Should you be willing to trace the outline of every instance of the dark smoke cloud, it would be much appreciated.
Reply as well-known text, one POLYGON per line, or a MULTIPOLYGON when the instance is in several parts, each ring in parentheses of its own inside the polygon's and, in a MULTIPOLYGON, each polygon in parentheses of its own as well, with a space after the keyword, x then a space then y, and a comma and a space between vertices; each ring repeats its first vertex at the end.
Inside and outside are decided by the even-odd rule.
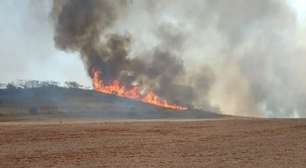
POLYGON ((67 0, 63 1, 54 1, 53 16, 55 17, 56 23, 55 32, 56 30, 55 38, 56 46, 62 49, 67 50, 82 50, 89 46, 94 45, 99 42, 99 37, 105 30, 113 25, 120 12, 124 9, 125 1, 94 0, 93 0, 67 0))
MULTIPOLYGON (((151 57, 150 60, 144 57, 132 58, 129 57, 129 51, 131 40, 131 36, 117 33, 109 33, 108 30, 112 27, 127 8, 127 1, 91 0, 86 1, 80 0, 67 0, 65 1, 54 1, 53 11, 52 15, 55 22, 55 42, 57 47, 63 50, 80 52, 90 75, 93 68, 99 68, 102 72, 101 78, 107 83, 115 80, 119 80, 127 86, 131 85, 135 82, 158 92, 163 97, 168 98, 176 102, 183 102, 184 96, 188 96, 185 87, 179 85, 175 82, 177 77, 184 73, 184 66, 182 60, 178 57, 171 50, 182 47, 184 39, 180 33, 170 32, 170 27, 162 26, 158 32, 161 39, 161 44, 162 48, 157 47, 148 53, 151 57), (172 44, 176 43, 180 45, 176 47, 172 44)), ((192 97, 189 98, 189 103, 191 103, 192 97)), ((192 92, 191 87, 187 92, 192 92)))
POLYGON ((121 13, 124 13, 127 3, 126 1, 92 0, 85 1, 81 0, 68 0, 64 1, 54 1, 53 10, 53 15, 56 27, 55 28, 55 35, 54 39, 57 47, 64 50, 80 52, 88 70, 90 76, 92 67, 99 68, 103 71, 103 79, 106 81, 110 81, 119 78, 120 72, 126 68, 129 63, 127 50, 130 41, 128 37, 115 34, 109 34, 105 35, 105 33, 114 23, 121 13), (101 42, 101 38, 104 34, 105 41, 101 42))
POLYGON ((296 17, 285 1, 279 0, 234 0, 230 1, 222 0, 194 0, 190 1, 178 0, 174 2, 149 0, 139 1, 83 0, 68 0, 62 1, 54 0, 52 16, 55 24, 55 41, 58 48, 68 51, 80 52, 90 75, 91 67, 99 67, 103 72, 102 78, 106 81, 118 79, 128 85, 138 83, 145 87, 152 88, 161 96, 176 102, 181 102, 201 107, 215 106, 225 113, 232 114, 260 116, 305 116, 304 112, 306 96, 305 61, 305 46, 300 46, 297 28, 296 17))

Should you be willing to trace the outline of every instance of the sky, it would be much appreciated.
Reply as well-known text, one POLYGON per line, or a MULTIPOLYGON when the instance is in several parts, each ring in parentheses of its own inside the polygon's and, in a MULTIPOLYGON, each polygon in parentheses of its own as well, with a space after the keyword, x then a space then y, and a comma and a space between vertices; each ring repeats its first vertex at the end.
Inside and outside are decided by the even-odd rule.
POLYGON ((44 3, 37 3, 38 7, 33 3, 28 0, 2 0, 0 3, 0 18, 1 22, 0 31, 1 42, 0 49, 0 82, 8 82, 21 79, 24 80, 44 80, 67 81, 77 81, 84 85, 90 86, 90 81, 86 74, 84 67, 77 53, 66 53, 55 48, 53 40, 53 27, 49 15, 50 5, 51 1, 44 1, 44 3))
MULTIPOLYGON (((50 6, 53 1, 44 1, 44 3, 30 3, 31 0, 1 0, 0 3, 0 35, 1 39, 0 52, 0 82, 8 82, 20 79, 68 81, 76 81, 84 85, 89 86, 91 85, 82 62, 77 53, 69 53, 58 50, 54 47, 53 34, 53 28, 49 14, 50 6), (38 8, 34 5, 40 5, 38 8)), ((288 3, 292 8, 296 14, 299 23, 302 31, 306 26, 306 0, 288 0, 288 3)))
POLYGON ((289 0, 288 2, 292 7, 295 11, 296 12, 299 23, 303 25, 304 27, 306 23, 306 0, 289 0))

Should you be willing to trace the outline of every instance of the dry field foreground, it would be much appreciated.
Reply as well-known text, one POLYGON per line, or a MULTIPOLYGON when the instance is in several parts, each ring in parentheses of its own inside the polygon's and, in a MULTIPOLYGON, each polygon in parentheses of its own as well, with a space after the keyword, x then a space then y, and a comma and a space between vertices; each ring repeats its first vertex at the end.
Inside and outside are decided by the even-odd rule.
POLYGON ((60 123, 52 122, 42 123, 36 122, 28 123, 24 122, 16 123, 0 123, 0 168, 19 167, 112 167, 186 167, 192 168, 197 167, 273 167, 277 168, 282 167, 306 167, 306 120, 257 120, 237 119, 235 120, 197 121, 147 122, 102 122, 98 123, 74 122, 66 122, 60 123))

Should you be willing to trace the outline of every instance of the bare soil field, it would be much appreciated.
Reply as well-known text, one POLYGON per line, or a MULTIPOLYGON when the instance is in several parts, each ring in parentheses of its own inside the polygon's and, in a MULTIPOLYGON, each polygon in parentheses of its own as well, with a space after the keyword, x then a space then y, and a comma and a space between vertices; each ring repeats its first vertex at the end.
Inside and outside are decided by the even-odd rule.
POLYGON ((306 167, 306 120, 264 119, 230 119, 226 120, 188 121, 168 121, 92 122, 65 121, 61 122, 0 122, 0 168, 21 167, 66 167, 146 167, 229 167, 263 167, 267 168, 272 167, 278 168, 283 167, 306 167))

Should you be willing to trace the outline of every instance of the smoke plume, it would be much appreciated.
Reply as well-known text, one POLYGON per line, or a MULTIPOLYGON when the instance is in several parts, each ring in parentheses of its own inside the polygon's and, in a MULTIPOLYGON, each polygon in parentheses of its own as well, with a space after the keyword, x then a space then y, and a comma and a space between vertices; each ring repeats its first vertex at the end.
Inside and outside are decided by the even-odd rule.
POLYGON ((57 47, 63 50, 80 52, 88 70, 90 76, 92 68, 97 68, 101 70, 101 79, 107 83, 114 80, 118 80, 127 86, 131 86, 135 82, 144 87, 148 87, 155 90, 163 97, 169 98, 176 102, 185 103, 183 96, 188 94, 180 94, 185 91, 185 87, 181 87, 175 82, 176 78, 184 73, 184 66, 180 58, 168 48, 165 47, 175 43, 174 40, 184 41, 177 34, 177 38, 168 33, 165 26, 159 31, 161 38, 165 38, 162 47, 157 47, 151 51, 146 53, 150 58, 139 57, 135 58, 130 58, 129 53, 132 37, 128 34, 121 34, 110 31, 116 22, 127 10, 127 1, 94 0, 85 1, 81 0, 72 0, 70 1, 55 1, 52 15, 54 18, 56 26, 55 28, 56 32, 54 39, 57 47), (163 36, 168 34, 168 37, 163 36))
POLYGON ((222 0, 162 1, 149 0, 139 1, 120 0, 116 1, 108 0, 54 0, 52 14, 55 30, 54 40, 57 48, 70 52, 79 52, 90 75, 92 68, 98 68, 102 71, 101 80, 108 82, 118 79, 128 87, 136 83, 144 88, 149 88, 155 91, 162 97, 178 103, 188 104, 198 107, 206 108, 217 107, 222 113, 255 116, 274 116, 283 117, 306 116, 303 110, 306 105, 306 80, 304 76, 306 69, 305 45, 300 42, 298 27, 296 17, 286 2, 281 0, 234 0, 230 1, 222 0))

